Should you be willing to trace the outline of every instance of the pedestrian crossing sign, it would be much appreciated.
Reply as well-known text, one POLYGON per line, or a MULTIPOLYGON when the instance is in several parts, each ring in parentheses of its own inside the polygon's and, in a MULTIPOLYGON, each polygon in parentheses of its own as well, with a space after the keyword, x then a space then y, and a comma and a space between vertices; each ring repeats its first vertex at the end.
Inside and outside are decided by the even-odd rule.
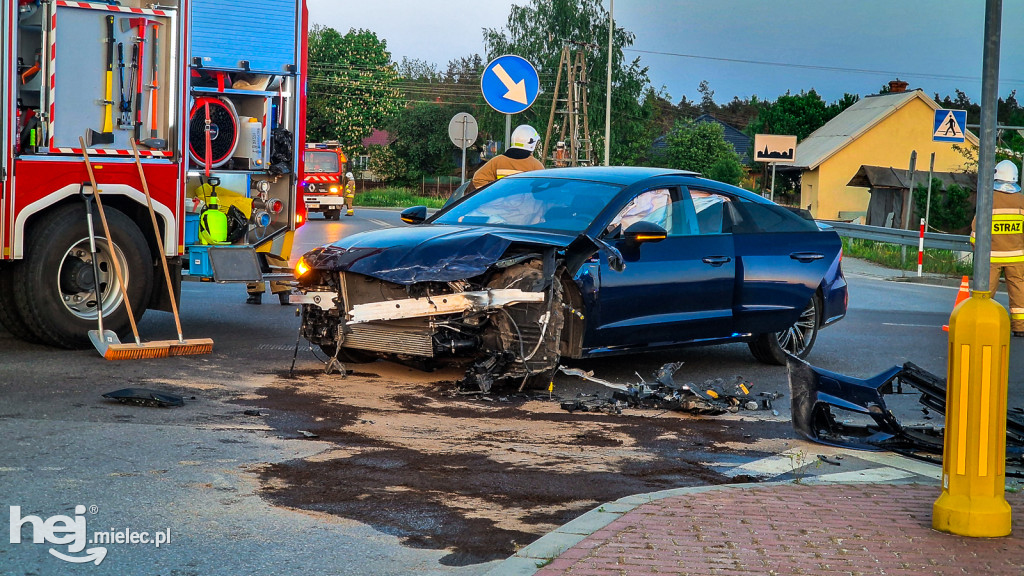
POLYGON ((965 142, 966 116, 966 111, 962 110, 955 110, 935 109, 933 128, 933 141, 961 143, 965 142))

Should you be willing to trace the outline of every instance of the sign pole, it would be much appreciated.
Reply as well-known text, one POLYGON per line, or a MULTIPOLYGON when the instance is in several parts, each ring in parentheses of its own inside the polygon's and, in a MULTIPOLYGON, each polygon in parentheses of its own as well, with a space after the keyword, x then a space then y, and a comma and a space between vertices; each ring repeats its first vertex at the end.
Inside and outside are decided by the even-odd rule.
POLYGON ((466 179, 466 145, 465 145, 467 138, 467 117, 463 117, 461 122, 462 126, 462 136, 463 146, 461 146, 462 152, 461 175, 460 185, 465 183, 466 179))
POLYGON ((949 323, 947 399, 942 467, 942 493, 933 504, 932 527, 937 530, 970 537, 1001 537, 1011 534, 1011 509, 1005 498, 1005 455, 1010 322, 1007 310, 991 298, 990 269, 998 80, 1002 0, 986 0, 985 13, 982 90, 973 287, 972 295, 953 310, 949 323))
POLYGON ((511 146, 511 114, 505 114, 505 141, 504 145, 506 150, 511 146))
POLYGON ((774 203, 774 188, 776 172, 776 162, 771 162, 772 170, 772 175, 770 191, 770 200, 774 203))
POLYGON ((932 189, 932 183, 935 158, 935 153, 931 152, 930 162, 926 203, 926 210, 925 219, 926 225, 930 220, 930 201, 932 189))

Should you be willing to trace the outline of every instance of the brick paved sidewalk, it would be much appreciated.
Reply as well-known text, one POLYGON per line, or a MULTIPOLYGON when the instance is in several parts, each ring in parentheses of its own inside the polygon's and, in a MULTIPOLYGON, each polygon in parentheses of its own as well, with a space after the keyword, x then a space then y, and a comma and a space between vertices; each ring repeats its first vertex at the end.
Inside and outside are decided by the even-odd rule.
POLYGON ((931 530, 931 507, 940 492, 937 486, 861 484, 800 485, 788 484, 747 485, 659 499, 639 506, 583 539, 536 572, 537 576, 571 575, 590 576, 677 574, 682 575, 900 575, 949 574, 1024 575, 1024 494, 1006 494, 1013 509, 1013 535, 997 539, 965 538, 931 530))

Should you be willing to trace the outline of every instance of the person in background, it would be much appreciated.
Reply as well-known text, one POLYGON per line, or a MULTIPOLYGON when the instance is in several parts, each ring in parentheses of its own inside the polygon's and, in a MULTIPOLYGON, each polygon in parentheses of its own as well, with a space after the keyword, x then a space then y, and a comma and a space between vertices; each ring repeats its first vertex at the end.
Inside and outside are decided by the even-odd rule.
MULTIPOLYGON (((1009 298, 1011 329, 1013 337, 1024 337, 1024 196, 1018 183, 1018 168, 1011 160, 1004 160, 995 165, 995 176, 993 202, 990 272, 990 290, 993 294, 997 291, 1001 273, 1005 278, 1009 298)), ((975 239, 976 219, 972 223, 971 244, 975 239)))
POLYGON ((354 177, 352 172, 347 172, 345 176, 346 180, 344 187, 345 204, 347 209, 346 216, 354 216, 354 208, 355 184, 354 177))
POLYGON ((476 190, 500 178, 517 173, 544 169, 543 164, 533 156, 534 151, 539 140, 539 133, 532 127, 524 124, 517 127, 511 134, 511 144, 504 153, 496 156, 479 168, 475 173, 472 180, 472 190, 476 190))
MULTIPOLYGON (((265 291, 265 281, 260 281, 247 284, 247 304, 258 305, 262 305, 262 296, 265 291)), ((272 294, 277 295, 280 303, 283 306, 289 304, 289 295, 291 288, 287 282, 277 281, 270 281, 270 285, 272 294)), ((288 261, 269 253, 266 254, 267 264, 273 269, 279 269, 288 270, 289 266, 288 261)))

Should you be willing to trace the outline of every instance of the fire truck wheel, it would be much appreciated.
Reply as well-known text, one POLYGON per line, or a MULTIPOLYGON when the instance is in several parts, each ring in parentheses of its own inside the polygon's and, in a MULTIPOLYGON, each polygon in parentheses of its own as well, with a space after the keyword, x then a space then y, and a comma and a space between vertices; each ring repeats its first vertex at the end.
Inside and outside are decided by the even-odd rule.
MULTIPOLYGON (((34 334, 44 343, 67 348, 86 348, 90 346, 87 331, 97 329, 97 306, 88 231, 83 207, 79 204, 72 204, 56 210, 32 228, 27 237, 23 265, 16 271, 14 292, 17 305, 34 334)), ((116 275, 112 258, 117 257, 126 281, 128 294, 137 322, 143 314, 153 285, 152 255, 147 241, 136 224, 122 212, 106 206, 105 212, 113 238, 113 251, 103 236, 99 219, 95 217, 97 258, 105 330, 111 330, 123 337, 131 327, 116 275)))
POLYGON ((340 220, 340 216, 341 210, 328 210, 324 212, 324 216, 325 220, 340 220))
POLYGON ((22 340, 34 343, 39 342, 39 338, 33 333, 14 300, 14 270, 23 263, 17 261, 0 270, 0 323, 13 335, 22 340))

